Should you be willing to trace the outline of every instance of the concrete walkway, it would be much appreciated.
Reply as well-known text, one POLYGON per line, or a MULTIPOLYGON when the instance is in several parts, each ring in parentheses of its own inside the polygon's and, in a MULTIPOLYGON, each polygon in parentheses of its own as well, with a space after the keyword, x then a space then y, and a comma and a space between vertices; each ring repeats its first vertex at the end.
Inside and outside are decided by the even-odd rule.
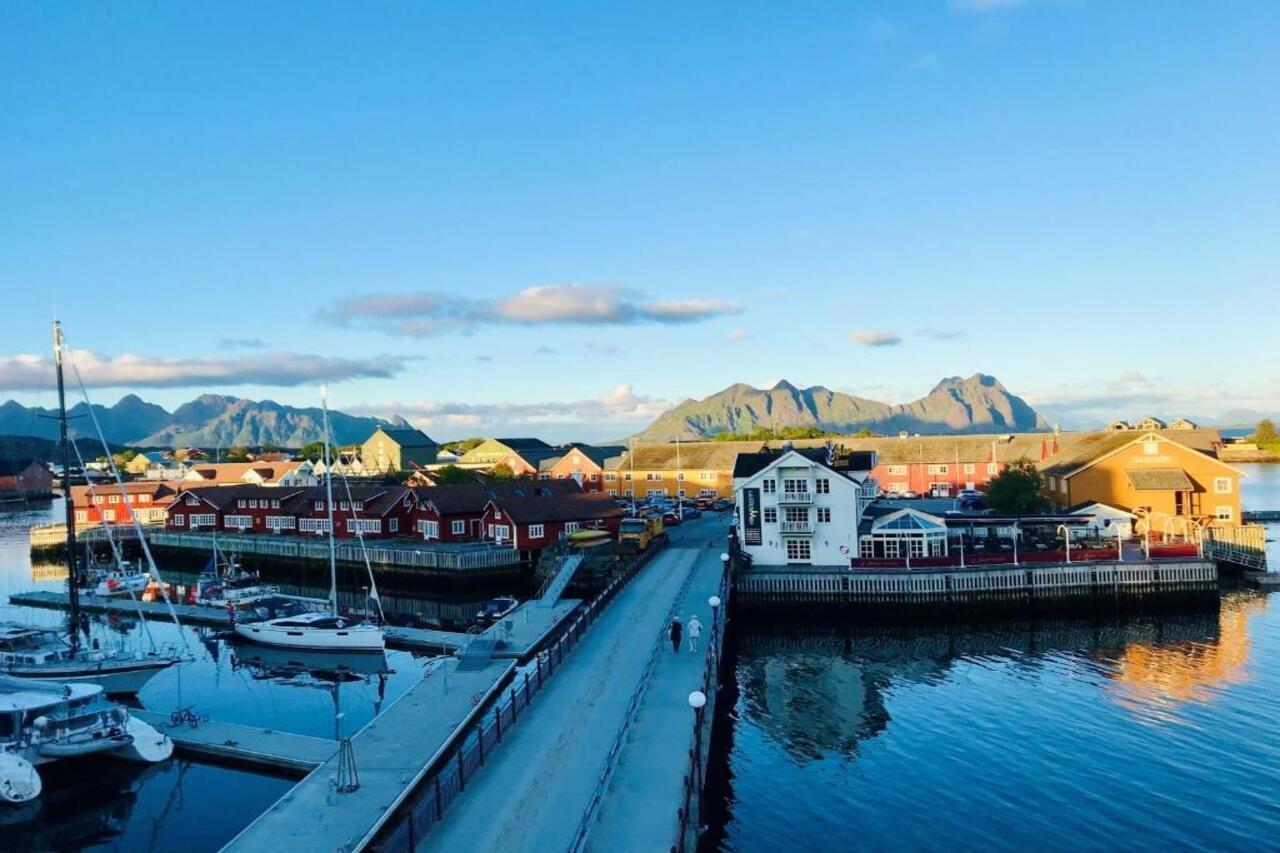
MULTIPOLYGON (((717 565, 726 525, 709 517, 672 530, 672 545, 649 565, 613 601, 525 713, 519 725, 511 730, 444 817, 425 838, 421 850, 564 850, 571 844, 605 767, 605 763, 652 652, 654 641, 665 627, 667 614, 693 572, 709 559, 717 565)), ((679 739, 692 733, 688 720, 679 739)))
POLYGON ((193 727, 185 723, 174 724, 169 714, 131 708, 131 715, 146 722, 172 739, 178 751, 233 762, 238 765, 251 765, 280 773, 287 773, 296 777, 304 776, 333 756, 338 747, 337 742, 330 739, 295 734, 256 727, 216 721, 204 721, 193 727))
POLYGON ((588 849, 602 851, 666 851, 675 843, 678 824, 677 810, 684 805, 683 778, 689 773, 689 750, 693 743, 694 713, 688 703, 688 695, 702 686, 707 659, 706 652, 713 619, 708 599, 718 593, 723 570, 718 549, 699 552, 693 578, 676 611, 687 627, 693 614, 704 627, 696 654, 691 652, 687 637, 679 654, 672 653, 670 645, 666 645, 648 682, 623 747, 617 757, 609 785, 588 838, 588 849))

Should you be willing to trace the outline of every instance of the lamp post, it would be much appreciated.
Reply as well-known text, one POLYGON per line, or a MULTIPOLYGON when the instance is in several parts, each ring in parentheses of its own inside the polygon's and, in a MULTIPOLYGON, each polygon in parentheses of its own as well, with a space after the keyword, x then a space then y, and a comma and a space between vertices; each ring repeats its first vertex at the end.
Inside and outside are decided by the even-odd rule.
POLYGON ((1070 557, 1071 547, 1069 531, 1065 523, 1057 526, 1057 531, 1061 532, 1065 543, 1066 553, 1066 563, 1070 564, 1071 560, 1070 557))
POLYGON ((1018 559, 1019 524, 1019 523, 1015 521, 1013 525, 1013 563, 1015 566, 1019 564, 1018 559))
POLYGON ((711 608, 712 613, 711 620, 711 635, 709 649, 713 650, 718 648, 719 636, 719 619, 720 613, 719 609, 722 603, 721 598, 717 595, 713 595, 708 598, 708 604, 711 608))
POLYGON ((700 690, 695 690, 688 695, 688 702, 695 715, 694 732, 693 773, 693 789, 695 794, 700 793, 702 785, 701 736, 704 708, 707 702, 707 696, 700 690))

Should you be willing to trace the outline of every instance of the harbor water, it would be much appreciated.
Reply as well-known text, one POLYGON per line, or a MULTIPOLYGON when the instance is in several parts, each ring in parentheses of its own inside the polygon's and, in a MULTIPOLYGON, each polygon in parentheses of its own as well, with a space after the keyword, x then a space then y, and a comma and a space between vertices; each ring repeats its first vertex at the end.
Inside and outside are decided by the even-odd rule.
MULTIPOLYGON (((712 757, 711 819, 703 848, 727 850, 1057 850, 1274 849, 1280 846, 1280 813, 1274 795, 1280 788, 1280 605, 1275 594, 1225 586, 1220 596, 1190 610, 1101 613, 1083 620, 934 625, 874 630, 843 623, 739 621, 725 732, 712 757)), ((1245 466, 1243 504, 1254 509, 1280 509, 1280 466, 1245 466)), ((1271 525, 1269 560, 1275 565, 1280 528, 1271 525)))
MULTIPOLYGON (((322 737, 352 734, 421 677, 425 658, 407 652, 387 651, 385 657, 276 651, 220 638, 217 630, 160 621, 89 615, 90 634, 101 643, 135 648, 170 647, 191 656, 192 661, 160 672, 138 695, 136 705, 165 715, 181 707, 216 720, 322 737)), ((41 768, 46 790, 39 801, 22 810, 0 809, 1 850, 62 850, 197 851, 217 850, 292 786, 293 780, 181 758, 147 768, 109 760, 63 762, 41 768)), ((50 562, 32 563, 27 542, 30 526, 55 521, 62 507, 58 501, 0 512, 0 602, 18 591, 65 589, 66 567, 50 562)), ((489 592, 473 597, 390 590, 383 599, 398 623, 455 629, 473 615, 489 592)), ((299 568, 269 569, 264 578, 290 592, 323 598, 328 592, 327 567, 299 568)), ((62 611, 1 605, 0 620, 61 627, 67 620, 62 611)), ((355 569, 340 571, 340 600, 353 607, 365 600, 365 581, 355 569)), ((161 564, 162 575, 181 590, 197 575, 161 564)))

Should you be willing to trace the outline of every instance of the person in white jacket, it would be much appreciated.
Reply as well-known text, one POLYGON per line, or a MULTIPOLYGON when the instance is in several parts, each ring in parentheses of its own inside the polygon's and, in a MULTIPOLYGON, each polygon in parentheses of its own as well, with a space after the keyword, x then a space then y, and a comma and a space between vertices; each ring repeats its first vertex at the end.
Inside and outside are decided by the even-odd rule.
POLYGON ((690 652, 696 653, 698 649, 698 641, 702 632, 702 626, 696 615, 692 615, 687 625, 690 652))

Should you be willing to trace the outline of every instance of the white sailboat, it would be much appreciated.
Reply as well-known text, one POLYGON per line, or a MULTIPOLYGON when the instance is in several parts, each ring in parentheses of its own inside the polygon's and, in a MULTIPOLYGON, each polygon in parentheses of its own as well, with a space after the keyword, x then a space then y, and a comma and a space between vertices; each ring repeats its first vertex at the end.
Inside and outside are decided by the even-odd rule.
MULTIPOLYGON (((332 468, 329 455, 330 437, 326 394, 322 394, 325 458, 325 482, 328 530, 330 579, 329 608, 324 611, 303 612, 255 622, 236 621, 234 628, 235 634, 252 642, 281 647, 325 651, 383 652, 386 641, 381 626, 368 621, 344 616, 338 610, 336 552, 333 509, 332 468)), ((376 599, 376 588, 370 569, 369 576, 372 596, 376 599)), ((359 538, 363 549, 362 534, 359 538)))
POLYGON ((102 686, 81 683, 67 684, 0 677, 0 803, 19 804, 31 801, 40 795, 43 785, 36 767, 53 761, 106 754, 126 760, 145 763, 157 763, 171 757, 174 746, 171 740, 146 723, 134 717, 123 707, 104 698, 102 686))
POLYGON ((80 636, 81 613, 80 596, 84 581, 80 567, 70 486, 71 454, 68 434, 63 369, 64 348, 60 324, 54 320, 53 328, 62 460, 62 484, 64 492, 70 626, 65 639, 56 632, 43 627, 8 624, 0 625, 0 674, 38 680, 86 682, 97 685, 113 696, 135 694, 157 673, 180 661, 177 656, 160 652, 144 653, 96 647, 96 643, 85 647, 80 636))

